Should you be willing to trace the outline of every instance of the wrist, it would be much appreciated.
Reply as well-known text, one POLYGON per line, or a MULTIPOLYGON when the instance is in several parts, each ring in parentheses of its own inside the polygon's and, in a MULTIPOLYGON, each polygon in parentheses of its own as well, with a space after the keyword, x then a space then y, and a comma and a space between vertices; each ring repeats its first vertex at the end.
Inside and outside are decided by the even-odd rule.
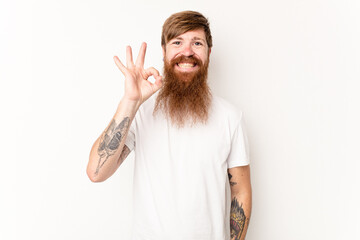
POLYGON ((135 112, 137 111, 141 104, 140 100, 135 100, 129 99, 124 96, 120 101, 119 106, 118 104, 118 109, 122 109, 128 112, 129 111, 136 113, 135 112))

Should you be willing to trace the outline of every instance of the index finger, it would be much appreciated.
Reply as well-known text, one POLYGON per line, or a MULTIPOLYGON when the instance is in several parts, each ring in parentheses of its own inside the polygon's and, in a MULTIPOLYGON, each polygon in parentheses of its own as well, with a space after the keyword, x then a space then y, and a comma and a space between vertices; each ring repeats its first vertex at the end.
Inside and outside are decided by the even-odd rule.
POLYGON ((124 74, 126 73, 126 67, 125 67, 117 56, 114 56, 113 58, 115 63, 121 72, 124 74))
POLYGON ((138 57, 137 57, 135 65, 138 66, 143 67, 144 65, 145 56, 147 45, 145 42, 143 42, 139 51, 138 57))

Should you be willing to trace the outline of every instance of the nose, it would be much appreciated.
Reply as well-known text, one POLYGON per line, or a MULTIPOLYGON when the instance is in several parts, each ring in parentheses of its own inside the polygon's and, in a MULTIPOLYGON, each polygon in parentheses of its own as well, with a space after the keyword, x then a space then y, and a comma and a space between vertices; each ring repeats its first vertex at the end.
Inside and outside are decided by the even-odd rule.
POLYGON ((193 56, 194 54, 194 52, 192 48, 191 44, 186 44, 185 46, 184 44, 183 52, 182 50, 183 55, 188 57, 189 56, 193 56))

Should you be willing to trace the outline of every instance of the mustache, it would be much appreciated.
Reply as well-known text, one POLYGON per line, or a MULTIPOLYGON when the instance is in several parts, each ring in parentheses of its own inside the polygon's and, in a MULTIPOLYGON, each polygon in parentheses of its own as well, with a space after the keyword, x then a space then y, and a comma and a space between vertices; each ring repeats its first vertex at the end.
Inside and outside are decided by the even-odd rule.
POLYGON ((174 66, 175 64, 182 63, 191 63, 199 66, 200 68, 203 64, 203 62, 199 59, 193 56, 186 56, 182 55, 180 56, 179 56, 171 60, 171 66, 174 66))

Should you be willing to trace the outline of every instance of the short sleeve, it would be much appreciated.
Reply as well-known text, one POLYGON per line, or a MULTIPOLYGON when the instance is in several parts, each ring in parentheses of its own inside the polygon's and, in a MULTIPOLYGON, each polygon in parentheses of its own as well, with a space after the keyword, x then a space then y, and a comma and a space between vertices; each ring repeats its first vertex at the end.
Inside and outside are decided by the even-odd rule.
POLYGON ((131 124, 130 129, 129 129, 127 137, 125 141, 125 144, 129 149, 131 152, 134 148, 135 146, 135 130, 133 126, 133 124, 131 124))
POLYGON ((231 143, 231 147, 230 152, 227 159, 228 168, 231 168, 239 166, 244 166, 250 164, 249 153, 248 141, 245 130, 245 126, 244 121, 242 115, 241 118, 238 122, 232 136, 231 143))

